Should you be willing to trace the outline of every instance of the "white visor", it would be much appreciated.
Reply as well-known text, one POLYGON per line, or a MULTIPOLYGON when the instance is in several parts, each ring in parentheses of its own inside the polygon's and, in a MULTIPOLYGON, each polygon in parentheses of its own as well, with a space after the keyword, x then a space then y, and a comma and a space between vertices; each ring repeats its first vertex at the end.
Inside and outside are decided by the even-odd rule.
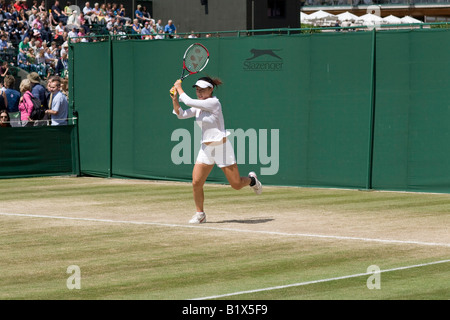
POLYGON ((206 88, 208 87, 213 88, 213 85, 210 83, 206 81, 202 80, 198 80, 193 87, 196 87, 197 86, 201 88, 206 88))

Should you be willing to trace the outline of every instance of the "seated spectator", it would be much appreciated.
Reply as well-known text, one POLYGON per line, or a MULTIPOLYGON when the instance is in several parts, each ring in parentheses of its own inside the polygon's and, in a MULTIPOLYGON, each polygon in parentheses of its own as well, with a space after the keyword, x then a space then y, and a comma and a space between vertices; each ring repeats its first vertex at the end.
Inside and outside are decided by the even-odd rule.
POLYGON ((168 24, 165 26, 164 31, 167 34, 169 34, 169 37, 172 38, 173 38, 174 34, 176 34, 177 33, 175 25, 174 25, 172 20, 168 20, 168 24))
POLYGON ((72 14, 71 2, 69 0, 68 2, 67 0, 66 5, 64 8, 64 12, 67 17, 71 16, 72 14))
POLYGON ((86 37, 86 33, 84 28, 80 28, 78 32, 78 37, 84 37, 79 41, 84 42, 89 42, 89 41, 86 37))
POLYGON ((31 28, 39 30, 43 27, 43 24, 41 20, 41 15, 37 14, 34 18, 34 20, 32 20, 31 25, 30 23, 31 28))
POLYGON ((31 14, 28 15, 28 20, 27 22, 29 26, 32 26, 33 21, 35 20, 38 15, 39 17, 38 13, 38 9, 36 8, 32 8, 31 10, 31 14))
POLYGON ((18 13, 20 10, 24 10, 24 11, 28 10, 26 3, 24 3, 20 0, 16 0, 13 6, 14 6, 15 9, 18 13))
POLYGON ((164 31, 164 27, 162 23, 162 21, 163 20, 159 19, 156 24, 157 33, 160 33, 160 31, 164 31))
POLYGON ((0 38, 0 50, 2 51, 6 50, 9 46, 7 40, 7 38, 6 34, 2 34, 0 38))
POLYGON ((58 25, 59 26, 56 26, 54 33, 54 40, 58 43, 62 43, 64 42, 63 38, 65 30, 65 28, 62 22, 60 21, 58 25))
POLYGON ((60 22, 62 22, 64 24, 68 23, 67 22, 68 17, 66 15, 62 10, 59 3, 59 0, 55 0, 55 2, 51 9, 51 12, 54 20, 59 23, 60 22))
POLYGON ((4 79, 9 72, 9 63, 7 61, 3 61, 2 65, 0 67, 0 84, 3 84, 4 79))
POLYGON ((68 35, 68 37, 72 39, 77 37, 78 35, 78 31, 76 27, 74 25, 69 32, 68 35))
POLYGON ((143 37, 142 38, 147 40, 149 39, 153 39, 152 33, 152 29, 149 21, 146 21, 145 24, 144 28, 141 29, 141 35, 143 35, 143 37))
POLYGON ((62 78, 66 77, 68 69, 68 64, 67 53, 63 52, 61 55, 58 59, 55 71, 55 74, 61 77, 62 78))
POLYGON ((47 12, 45 5, 45 0, 43 0, 39 6, 38 9, 40 13, 45 12, 47 12))
POLYGON ((92 24, 97 22, 97 18, 94 12, 92 7, 90 7, 90 3, 88 2, 86 2, 84 7, 83 10, 84 17, 89 25, 93 25, 92 24))
MULTIPOLYGON (((2 109, 0 112, 0 127, 11 127, 9 114, 6 109, 2 109)), ((0 100, 1 102, 1 97, 0 100)))
POLYGON ((117 13, 116 17, 118 16, 121 22, 124 23, 129 22, 131 25, 131 18, 127 17, 126 16, 125 9, 123 4, 120 4, 117 13))
POLYGON ((141 33, 141 29, 138 19, 134 19, 133 22, 132 28, 132 32, 130 33, 135 34, 139 34, 141 33))
MULTIPOLYGON (((100 7, 99 3, 95 3, 94 6, 93 10, 95 15, 97 18, 97 22, 101 24, 106 24, 106 11, 100 7)), ((102 6, 104 5, 103 3, 102 6)))
POLYGON ((31 10, 36 10, 36 12, 40 12, 39 11, 38 1, 36 0, 31 1, 33 2, 31 8, 31 10))
POLYGON ((10 41, 13 45, 13 46, 17 46, 20 42, 21 41, 19 32, 17 29, 15 24, 12 19, 8 19, 6 24, 4 26, 4 30, 8 33, 10 41))
POLYGON ((67 22, 67 26, 73 26, 80 27, 80 22, 77 15, 77 11, 75 10, 73 10, 70 15, 67 22))
POLYGON ((144 16, 144 13, 142 11, 142 7, 141 5, 137 5, 137 8, 135 12, 135 19, 137 19, 139 23, 139 24, 143 26, 146 21, 150 21, 150 19, 144 16))
POLYGON ((142 6, 141 9, 142 14, 143 12, 143 17, 149 21, 153 21, 154 22, 152 19, 150 14, 147 10, 146 6, 142 6))

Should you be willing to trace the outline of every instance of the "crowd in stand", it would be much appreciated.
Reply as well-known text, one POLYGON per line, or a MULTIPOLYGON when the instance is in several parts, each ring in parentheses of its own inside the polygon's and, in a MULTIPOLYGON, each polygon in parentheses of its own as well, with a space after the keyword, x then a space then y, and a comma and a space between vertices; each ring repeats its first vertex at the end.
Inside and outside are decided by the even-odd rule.
POLYGON ((147 11, 145 6, 138 5, 132 14, 133 18, 127 16, 123 4, 109 3, 95 3, 92 7, 90 2, 85 2, 84 7, 72 6, 69 0, 63 9, 58 0, 53 0, 51 7, 45 7, 45 1, 34 0, 32 6, 28 8, 25 0, 0 0, 0 128, 12 124, 18 126, 57 125, 68 123, 57 119, 62 118, 67 118, 67 94, 63 88, 67 87, 68 69, 68 50, 69 42, 84 42, 99 41, 103 35, 131 36, 141 39, 157 39, 177 37, 177 30, 171 19, 164 26, 161 20, 155 21, 147 11), (40 120, 34 120, 30 118, 33 107, 30 96, 39 98, 43 107, 48 108, 45 119, 40 120), (21 81, 19 90, 15 90, 15 79, 11 71, 16 66, 29 73, 28 78, 21 81), (49 102, 52 84, 56 84, 61 107, 53 107, 55 101, 49 102), (48 80, 47 88, 41 88, 40 80, 48 80), (12 115, 18 114, 19 118, 13 119, 12 115), (56 109, 56 115, 52 110, 56 109))
POLYGON ((46 88, 41 84, 41 80, 39 76, 36 72, 31 72, 20 83, 19 91, 15 89, 15 78, 11 75, 6 75, 0 90, 0 127, 21 127, 44 126, 49 125, 56 126, 68 124, 69 111, 68 102, 68 80, 56 75, 48 78, 46 88), (40 112, 35 114, 35 110, 40 112))

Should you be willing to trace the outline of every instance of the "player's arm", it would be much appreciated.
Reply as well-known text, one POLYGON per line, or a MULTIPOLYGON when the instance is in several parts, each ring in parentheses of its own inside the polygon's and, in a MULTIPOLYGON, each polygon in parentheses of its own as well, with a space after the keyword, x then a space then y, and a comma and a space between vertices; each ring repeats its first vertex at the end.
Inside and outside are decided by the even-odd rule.
POLYGON ((171 88, 171 95, 173 106, 173 113, 180 119, 185 119, 193 117, 197 114, 195 110, 191 108, 186 110, 183 110, 180 106, 178 98, 178 94, 177 90, 174 91, 174 95, 172 90, 171 88))

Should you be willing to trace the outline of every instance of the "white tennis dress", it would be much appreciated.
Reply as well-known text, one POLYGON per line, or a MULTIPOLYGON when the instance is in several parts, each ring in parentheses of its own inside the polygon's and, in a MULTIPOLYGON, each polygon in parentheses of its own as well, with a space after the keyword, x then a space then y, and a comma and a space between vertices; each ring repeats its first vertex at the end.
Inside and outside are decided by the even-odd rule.
POLYGON ((212 164, 216 163, 219 167, 225 167, 236 163, 233 148, 228 139, 224 144, 222 139, 229 136, 230 132, 226 131, 225 128, 221 104, 218 98, 214 96, 203 100, 190 98, 186 93, 182 93, 178 100, 191 108, 184 110, 180 107, 179 113, 173 112, 180 119, 185 119, 195 117, 197 123, 201 129, 202 133, 201 148, 197 158, 197 162, 208 164, 212 164))

